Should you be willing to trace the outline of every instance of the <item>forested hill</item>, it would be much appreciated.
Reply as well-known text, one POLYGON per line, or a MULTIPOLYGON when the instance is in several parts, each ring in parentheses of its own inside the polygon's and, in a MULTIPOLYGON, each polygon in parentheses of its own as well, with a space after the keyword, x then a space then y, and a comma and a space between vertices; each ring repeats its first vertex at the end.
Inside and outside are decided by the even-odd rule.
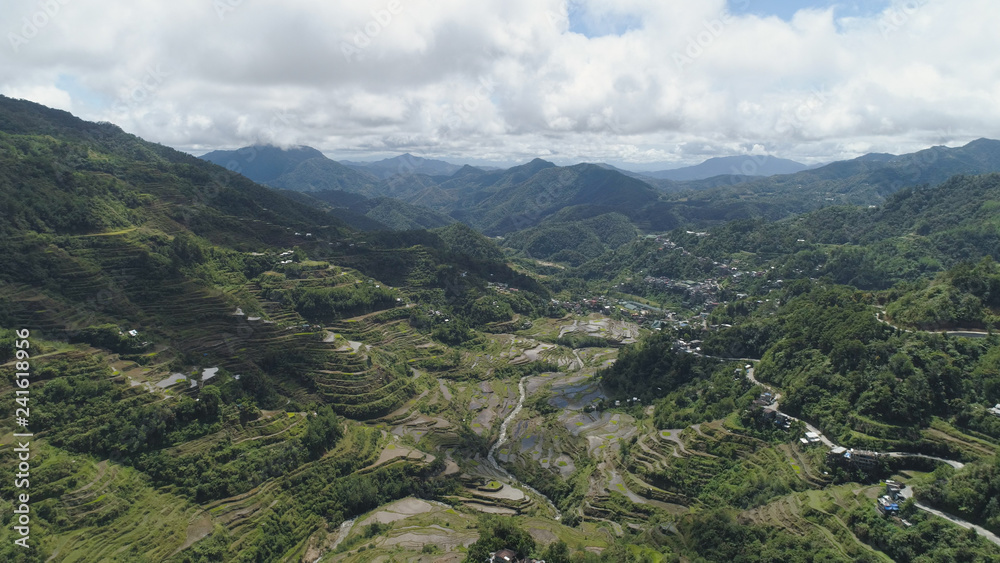
POLYGON ((308 192, 328 190, 340 190, 371 195, 379 179, 371 174, 355 170, 330 159, 314 148, 304 147, 281 148, 269 145, 256 145, 228 151, 213 151, 199 157, 206 160, 242 174, 253 181, 279 188, 308 192))
POLYGON ((252 179, 274 187, 303 192, 347 192, 373 198, 395 198, 408 205, 399 205, 384 199, 361 213, 397 229, 405 225, 428 227, 442 219, 427 220, 434 214, 443 214, 462 221, 490 234, 500 234, 527 228, 566 208, 587 206, 589 217, 614 211, 631 215, 659 199, 659 195, 647 182, 590 163, 563 168, 539 159, 505 170, 487 171, 471 167, 460 167, 407 155, 367 165, 344 166, 307 147, 288 149, 252 146, 232 151, 217 151, 206 154, 202 158, 237 171, 252 179))
MULTIPOLYGON (((415 450, 393 456, 394 437, 367 423, 416 400, 436 379, 420 370, 464 373, 463 356, 449 345, 487 341, 491 331, 515 330, 550 311, 549 291, 538 282, 509 268, 492 240, 460 224, 429 231, 360 233, 317 206, 300 203, 214 164, 135 137, 110 124, 94 124, 33 103, 0 97, 0 256, 0 399, 14 405, 15 330, 30 332, 32 471, 46 484, 32 490, 32 551, 14 546, 9 525, 0 534, 0 560, 31 563, 49 560, 106 561, 276 561, 302 558, 312 537, 328 552, 327 528, 408 494, 436 498, 456 490, 455 478, 443 476, 444 460, 415 450)), ((466 428, 467 434, 450 433, 451 447, 479 448, 484 441, 466 428)), ((15 429, 14 412, 6 409, 0 423, 6 436, 15 429)), ((2 456, 3 471, 14 471, 15 457, 2 456)), ((14 490, 9 483, 1 487, 7 500, 14 490)))
POLYGON ((350 225, 361 230, 395 230, 399 231, 440 228, 455 222, 453 218, 425 207, 410 204, 398 199, 386 197, 368 198, 362 195, 338 190, 327 190, 307 193, 283 190, 284 194, 297 201, 326 209, 335 216, 342 219, 350 225))
POLYGON ((935 147, 905 155, 866 155, 852 160, 835 162, 819 168, 747 182, 743 176, 732 176, 732 182, 723 182, 714 188, 679 192, 670 196, 672 205, 707 209, 705 218, 715 220, 759 216, 776 219, 830 205, 878 205, 894 192, 904 188, 925 185, 936 185, 956 175, 963 174, 973 175, 1000 172, 1000 140, 980 139, 961 147, 935 147))
POLYGON ((210 240, 241 246, 265 243, 277 244, 288 239, 287 230, 308 226, 333 236, 344 233, 344 223, 324 213, 292 201, 245 178, 169 148, 145 142, 109 124, 86 123, 60 111, 0 97, 0 118, 4 123, 19 122, 20 126, 0 131, 4 163, 1 195, 6 218, 0 229, 10 235, 22 235, 29 230, 44 235, 75 235, 136 228, 151 222, 167 232, 186 230, 210 240), (26 130, 33 123, 38 133, 15 133, 9 131, 26 130))
MULTIPOLYGON (((742 219, 778 220, 791 216, 837 205, 878 206, 899 190, 941 183, 956 175, 976 175, 1000 171, 1000 141, 981 139, 958 148, 936 147, 905 155, 872 154, 811 169, 759 178, 753 175, 796 170, 795 164, 771 158, 751 161, 755 166, 734 173, 683 181, 650 178, 601 165, 583 164, 564 167, 539 159, 504 170, 485 170, 423 159, 407 155, 364 166, 346 167, 307 147, 286 150, 273 147, 247 147, 234 151, 216 151, 202 157, 237 170, 254 180, 285 189, 310 192, 330 190, 397 199, 419 207, 396 208, 376 220, 395 218, 397 224, 425 225, 422 207, 463 222, 491 235, 504 235, 536 226, 558 214, 580 220, 610 213, 624 214, 636 229, 647 232, 660 232, 681 227, 701 228, 742 219)), ((574 262, 594 257, 592 250, 572 255, 574 262)))
MULTIPOLYGON (((316 205, 300 203, 213 164, 129 135, 112 125, 87 123, 64 112, 22 101, 0 98, 0 243, 8 266, 0 274, 0 281, 9 285, 0 310, 0 323, 12 326, 21 320, 45 327, 52 337, 70 338, 89 327, 113 324, 141 326, 156 343, 180 350, 205 347, 213 330, 236 334, 231 313, 239 308, 268 319, 253 278, 277 266, 299 272, 304 261, 317 270, 329 258, 354 267, 361 274, 417 292, 457 316, 484 293, 487 278, 522 288, 527 299, 542 300, 547 290, 507 268, 493 242, 470 230, 459 237, 413 230, 389 236, 361 234, 316 205), (222 323, 194 329, 195 319, 222 323), (100 290, 112 296, 94 300, 100 290), (461 283, 453 281, 463 267, 461 283)), ((332 294, 306 292, 289 301, 301 314, 329 319, 365 309, 389 295, 350 295, 342 288, 343 311, 328 310, 332 294)), ((236 361, 247 370, 262 371, 254 354, 236 361)), ((206 357, 233 360, 227 351, 208 346, 206 357)), ((431 218, 427 226, 438 227, 447 222, 431 218)))
POLYGON ((997 257, 1000 237, 1000 173, 978 176, 957 176, 939 185, 903 189, 888 197, 884 204, 875 208, 856 206, 833 206, 778 221, 759 219, 737 220, 703 232, 703 236, 682 228, 671 231, 663 236, 682 250, 664 250, 662 242, 652 239, 636 239, 614 250, 609 250, 567 275, 589 278, 614 278, 622 272, 644 272, 648 275, 681 278, 710 274, 715 268, 713 261, 723 263, 739 259, 748 267, 775 267, 775 279, 831 276, 834 281, 867 289, 886 289, 901 281, 915 281, 926 276, 933 276, 963 261, 976 262, 986 256, 997 257))

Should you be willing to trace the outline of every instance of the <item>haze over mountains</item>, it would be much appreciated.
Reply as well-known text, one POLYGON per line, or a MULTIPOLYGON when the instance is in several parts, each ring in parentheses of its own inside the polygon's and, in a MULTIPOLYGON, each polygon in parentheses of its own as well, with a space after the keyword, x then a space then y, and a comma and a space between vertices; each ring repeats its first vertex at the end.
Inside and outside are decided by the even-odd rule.
MULTIPOLYGON (((230 167, 239 166, 242 174, 261 183, 299 184, 304 181, 303 175, 314 176, 301 170, 297 176, 278 180, 282 176, 295 173, 297 167, 307 161, 322 159, 333 161, 314 148, 302 146, 285 149, 268 145, 255 145, 233 150, 217 150, 205 154, 200 157, 220 165, 230 167)), ((739 176, 759 176, 763 177, 796 172, 811 168, 803 164, 790 160, 767 155, 743 155, 711 158, 697 165, 657 171, 636 172, 603 163, 598 165, 633 177, 677 181, 702 180, 722 175, 739 176)), ((384 180, 399 175, 451 176, 466 166, 439 160, 423 158, 407 153, 399 156, 371 162, 332 161, 368 176, 384 180)), ((340 168, 317 162, 310 163, 313 168, 327 166, 332 176, 344 176, 345 172, 340 168)), ((474 166, 483 171, 494 171, 502 168, 484 166, 474 166)), ((321 189, 323 184, 314 184, 310 188, 321 189)))
POLYGON ((344 165, 309 147, 282 149, 266 145, 205 154, 202 158, 238 171, 252 180, 277 188, 314 194, 360 228, 381 225, 390 229, 428 228, 459 220, 494 236, 539 225, 557 214, 560 221, 586 219, 610 213, 623 215, 642 231, 663 231, 683 225, 702 227, 726 220, 757 217, 776 219, 834 204, 878 205, 891 193, 908 186, 939 183, 957 174, 978 174, 1000 171, 1000 141, 981 139, 962 147, 935 147, 907 155, 871 154, 814 168, 775 157, 742 156, 712 159, 698 166, 655 173, 659 179, 605 165, 583 164, 562 167, 541 159, 504 170, 488 170, 406 155, 373 163, 344 165), (351 218, 348 212, 376 221, 371 224, 351 218), (346 193, 359 195, 376 202, 346 197, 346 193))
POLYGON ((790 174, 804 170, 810 167, 791 160, 765 155, 743 155, 741 156, 716 157, 694 166, 659 171, 643 172, 641 174, 652 178, 678 181, 699 180, 725 175, 738 176, 770 176, 782 174, 790 174))
MULTIPOLYGON (((401 555, 478 563, 503 546, 562 562, 623 563, 637 550, 693 561, 734 562, 739 553, 772 552, 760 561, 912 561, 911 554, 976 553, 962 560, 996 561, 1000 548, 909 506, 908 526, 875 513, 871 502, 898 471, 937 508, 997 532, 1000 522, 991 504, 967 504, 967 482, 995 499, 1000 423, 988 410, 1000 388, 1000 340, 987 333, 1000 322, 1000 174, 977 174, 1000 166, 1000 142, 985 140, 898 157, 880 154, 766 179, 727 175, 685 182, 640 179, 596 163, 559 166, 539 158, 501 171, 464 166, 447 175, 438 163, 415 161, 413 171, 384 177, 335 162, 309 148, 252 147, 212 158, 281 187, 267 187, 207 161, 31 102, 0 97, 0 248, 8 263, 0 273, 0 365, 8 375, 0 398, 14 405, 14 326, 31 328, 32 400, 44 405, 28 425, 3 418, 4 432, 27 425, 45 498, 35 516, 42 545, 35 558, 17 558, 11 526, 0 530, 0 561, 137 561, 195 562, 333 560, 356 563, 401 555), (775 426, 784 413, 808 422, 835 444, 894 453, 888 466, 860 469, 804 442, 805 422, 775 426), (821 517, 803 497, 808 494, 847 519, 821 517), (761 406, 766 392, 783 394, 772 418, 761 406), (559 538, 542 549, 521 526, 559 538), (716 552, 721 534, 737 543, 733 553, 716 552), (860 522, 888 541, 853 534, 860 522), (798 535, 807 518, 819 530, 805 539, 798 535), (924 333, 959 329, 979 339, 924 333), (831 205, 830 201, 882 201, 881 205, 831 205), (581 557, 567 559, 566 537, 581 557), (628 535, 611 524, 650 532, 628 535), (952 466, 931 473, 937 458, 952 466), (587 551, 599 536, 602 555, 587 551), (424 543, 390 543, 415 535, 424 543)), ((18 460, 8 455, 0 467, 12 473, 18 460)))
POLYGON ((997 0, 457 1, 350 0, 281 2, 8 0, 0 14, 10 49, 0 60, 0 475, 0 563, 484 563, 1000 563, 1000 139, 1000 41, 997 0))
POLYGON ((425 174, 431 176, 451 176, 463 167, 439 160, 427 159, 406 153, 400 156, 373 162, 359 162, 343 161, 342 163, 355 169, 369 173, 383 179, 400 174, 425 174))

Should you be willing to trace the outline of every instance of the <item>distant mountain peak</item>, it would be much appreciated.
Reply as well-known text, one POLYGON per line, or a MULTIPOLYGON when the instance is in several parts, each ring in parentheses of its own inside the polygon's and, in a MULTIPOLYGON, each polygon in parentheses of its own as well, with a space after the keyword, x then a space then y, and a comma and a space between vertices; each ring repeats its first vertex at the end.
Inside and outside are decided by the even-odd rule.
POLYGON ((403 175, 422 174, 430 176, 451 176, 460 170, 462 166, 443 161, 416 156, 408 152, 400 155, 378 161, 361 163, 355 162, 344 162, 348 166, 375 175, 381 179, 385 179, 397 175, 403 175))
POLYGON ((643 173, 643 175, 653 178, 680 181, 701 180, 724 175, 757 176, 763 177, 776 175, 797 173, 807 169, 806 165, 798 162, 769 155, 736 155, 710 158, 698 165, 674 169, 643 173))
POLYGON ((235 170, 254 181, 280 188, 294 189, 300 191, 313 191, 327 189, 342 189, 348 191, 364 191, 366 187, 378 181, 369 175, 356 171, 328 158, 319 150, 306 146, 299 146, 284 148, 272 145, 256 145, 231 151, 215 151, 202 155, 202 159, 235 170))

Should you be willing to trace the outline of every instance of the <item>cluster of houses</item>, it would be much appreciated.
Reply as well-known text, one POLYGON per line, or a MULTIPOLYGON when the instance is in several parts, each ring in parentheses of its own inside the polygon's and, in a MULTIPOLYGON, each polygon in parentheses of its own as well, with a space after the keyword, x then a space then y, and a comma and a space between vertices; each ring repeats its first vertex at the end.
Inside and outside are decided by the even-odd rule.
MULTIPOLYGON (((508 284, 504 283, 492 282, 488 282, 487 286, 494 291, 501 294, 505 294, 516 293, 520 290, 516 288, 511 288, 508 284)), ((461 275, 462 277, 466 277, 469 272, 462 272, 461 275)))
POLYGON ((657 289, 683 294, 686 300, 696 303, 702 303, 713 302, 717 304, 717 295, 720 290, 718 282, 714 279, 708 279, 703 281, 681 280, 674 280, 669 278, 663 277, 646 276, 643 281, 648 285, 652 286, 657 289))
POLYGON ((292 263, 294 261, 291 257, 293 256, 294 252, 290 250, 283 252, 278 256, 280 260, 278 264, 280 265, 284 265, 292 263))
POLYGON ((675 351, 690 353, 700 353, 703 342, 702 340, 698 340, 684 341, 683 339, 679 339, 674 343, 673 347, 675 351))
POLYGON ((659 250, 672 250, 677 248, 677 244, 673 242, 665 235, 655 235, 651 234, 646 236, 646 238, 655 240, 660 246, 659 250))
POLYGON ((780 429, 789 430, 792 420, 790 417, 772 408, 764 408, 762 411, 763 420, 771 422, 780 429))
POLYGON ((990 413, 994 415, 995 416, 1000 417, 1000 402, 993 407, 993 408, 989 409, 990 413))
POLYGON ((831 462, 866 469, 876 466, 881 460, 884 455, 876 451, 849 449, 838 445, 830 450, 828 457, 831 462))
POLYGON ((800 438, 801 445, 807 446, 817 444, 821 442, 822 440, 821 436, 818 433, 809 431, 805 433, 804 437, 800 438))
MULTIPOLYGON (((779 428, 786 430, 790 429, 792 418, 772 407, 777 399, 772 392, 766 391, 753 401, 751 408, 759 412, 758 416, 760 416, 764 421, 772 423, 779 428)), ((742 374, 741 370, 736 369, 736 374, 742 374)))
MULTIPOLYGON (((578 315, 593 312, 599 312, 607 314, 611 313, 615 301, 603 296, 600 297, 585 299, 578 301, 560 301, 556 299, 552 299, 552 304, 564 307, 569 310, 578 315)), ((500 292, 505 284, 496 284, 490 283, 488 286, 500 292)))
POLYGON ((885 494, 877 499, 876 503, 876 507, 882 515, 887 517, 898 516, 900 511, 899 504, 904 498, 901 492, 905 485, 891 480, 887 480, 885 494))

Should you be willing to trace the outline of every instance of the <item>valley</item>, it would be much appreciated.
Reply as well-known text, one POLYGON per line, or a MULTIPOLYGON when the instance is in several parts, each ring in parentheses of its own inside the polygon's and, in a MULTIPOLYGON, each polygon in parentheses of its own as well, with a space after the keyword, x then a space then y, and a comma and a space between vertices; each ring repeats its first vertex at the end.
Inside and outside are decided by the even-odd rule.
MULTIPOLYGON (((418 182, 373 166, 337 168, 306 149, 261 155, 256 163, 276 178, 267 158, 292 158, 296 174, 334 168, 357 197, 342 208, 343 194, 312 200, 266 187, 203 160, 31 103, 0 97, 0 195, 5 215, 0 240, 8 265, 0 274, 0 402, 17 404, 17 329, 30 327, 34 555, 15 550, 11 525, 0 530, 0 558, 11 561, 407 561, 412 562, 479 561, 504 546, 553 561, 992 561, 1000 554, 994 538, 1000 527, 997 489, 1000 419, 989 408, 1000 400, 1000 343, 995 333, 1000 282, 994 243, 1000 235, 990 202, 1000 193, 1000 175, 955 176, 934 187, 905 187, 880 196, 879 204, 784 210, 779 216, 690 217, 675 228, 652 228, 642 214, 674 197, 639 179, 593 165, 559 167, 540 160, 506 170, 449 169, 412 159, 435 173, 418 182), (895 510, 885 511, 886 479, 907 484, 895 510), (524 202, 558 188, 552 207, 536 215, 524 202)), ((18 417, 7 408, 0 447, 11 452, 18 417)), ((8 454, 0 469, 14 472, 16 459, 8 454)), ((15 488, 0 482, 5 507, 15 488)))

